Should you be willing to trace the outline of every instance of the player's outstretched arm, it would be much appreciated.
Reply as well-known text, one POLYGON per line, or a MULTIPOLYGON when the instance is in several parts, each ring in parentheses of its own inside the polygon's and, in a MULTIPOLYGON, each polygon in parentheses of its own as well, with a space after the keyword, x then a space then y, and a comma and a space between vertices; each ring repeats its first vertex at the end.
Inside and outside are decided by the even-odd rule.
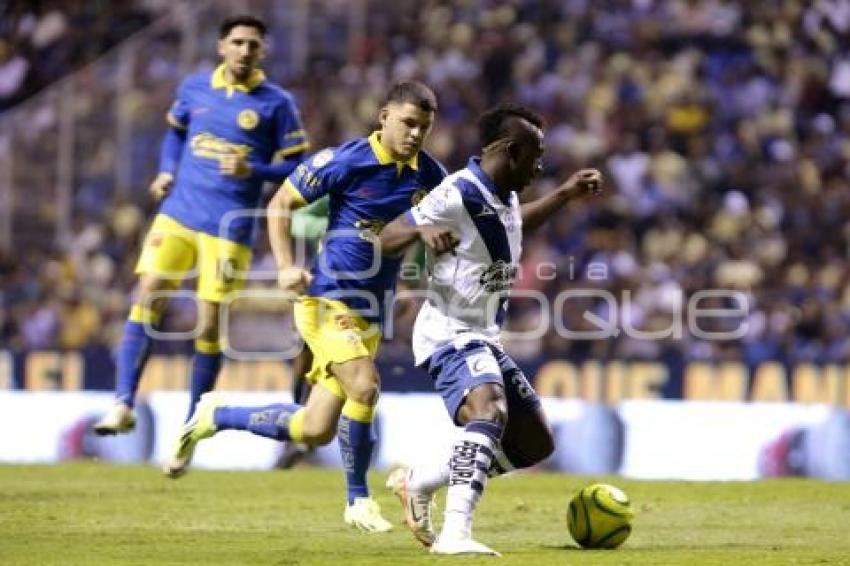
POLYGON ((534 231, 554 214, 569 202, 581 198, 601 194, 603 187, 603 179, 601 173, 596 169, 582 169, 572 175, 556 189, 541 198, 522 205, 521 210, 523 225, 523 233, 527 234, 534 231))
POLYGON ((289 290, 300 291, 309 283, 310 277, 309 273, 301 267, 294 266, 293 249, 291 234, 291 220, 292 212, 304 205, 304 201, 296 199, 284 182, 269 203, 267 209, 269 238, 271 247, 279 273, 278 282, 281 288, 289 290))
POLYGON ((422 242, 437 254, 453 251, 460 241, 449 227, 434 225, 424 225, 418 226, 412 223, 408 215, 401 215, 384 227, 379 236, 381 245, 381 251, 382 255, 396 256, 401 255, 406 248, 418 240, 422 242))
POLYGON ((241 179, 252 177, 265 181, 274 182, 283 182, 303 160, 304 156, 303 152, 295 154, 280 161, 268 164, 249 162, 245 156, 236 154, 226 155, 220 158, 220 171, 222 175, 241 179))

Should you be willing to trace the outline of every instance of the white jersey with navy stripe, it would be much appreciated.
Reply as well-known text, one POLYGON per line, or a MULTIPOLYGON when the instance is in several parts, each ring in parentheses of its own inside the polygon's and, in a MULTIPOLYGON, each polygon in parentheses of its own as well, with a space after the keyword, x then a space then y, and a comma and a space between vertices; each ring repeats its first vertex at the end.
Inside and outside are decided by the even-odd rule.
POLYGON ((413 349, 416 365, 422 364, 437 350, 449 344, 462 345, 472 340, 483 340, 500 347, 499 332, 507 307, 507 296, 517 271, 521 250, 521 214, 517 195, 512 191, 506 204, 495 193, 495 187, 480 167, 477 159, 473 158, 467 167, 447 177, 407 213, 408 221, 419 225, 436 225, 450 227, 461 241, 453 254, 445 253, 435 258, 429 253, 428 264, 430 273, 427 299, 418 314, 413 333, 413 349))

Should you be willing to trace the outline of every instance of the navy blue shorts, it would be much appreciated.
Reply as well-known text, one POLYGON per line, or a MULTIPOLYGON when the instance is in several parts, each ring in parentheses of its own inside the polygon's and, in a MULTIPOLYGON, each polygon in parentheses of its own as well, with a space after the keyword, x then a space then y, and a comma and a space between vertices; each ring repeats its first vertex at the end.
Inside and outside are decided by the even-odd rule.
POLYGON ((454 423, 457 424, 457 413, 470 391, 486 382, 500 385, 505 392, 509 416, 516 413, 537 411, 540 406, 539 397, 515 362, 504 352, 487 343, 475 341, 467 344, 460 349, 450 346, 440 349, 431 356, 427 363, 427 370, 434 382, 454 423))

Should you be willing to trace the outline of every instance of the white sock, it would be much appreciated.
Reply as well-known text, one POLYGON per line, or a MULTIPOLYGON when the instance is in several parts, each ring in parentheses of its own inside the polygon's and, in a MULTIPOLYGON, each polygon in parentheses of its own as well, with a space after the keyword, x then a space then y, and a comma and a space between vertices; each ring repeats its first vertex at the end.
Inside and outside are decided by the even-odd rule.
POLYGON ((441 454, 440 457, 431 459, 427 461, 417 462, 411 469, 408 479, 408 485, 411 490, 429 494, 433 493, 442 487, 448 485, 450 469, 449 465, 450 459, 441 454))
POLYGON ((467 425, 454 444, 450 463, 449 484, 442 533, 452 537, 466 538, 471 536, 473 514, 483 493, 493 458, 493 449, 501 435, 501 427, 494 423, 483 421, 473 421, 467 425))
MULTIPOLYGON (((439 489, 449 484, 450 466, 451 459, 448 454, 444 457, 441 453, 440 457, 431 458, 426 461, 417 462, 412 466, 408 480, 408 485, 412 490, 428 494, 434 493, 439 489)), ((497 443, 492 450, 493 454, 492 462, 487 474, 490 479, 516 470, 502 450, 500 444, 497 443)))

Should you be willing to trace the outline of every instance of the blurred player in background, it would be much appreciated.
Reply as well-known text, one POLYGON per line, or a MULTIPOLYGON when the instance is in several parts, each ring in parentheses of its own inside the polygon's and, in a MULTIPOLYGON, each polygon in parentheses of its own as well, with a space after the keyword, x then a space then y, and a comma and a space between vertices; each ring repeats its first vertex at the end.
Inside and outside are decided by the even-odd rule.
POLYGON ((506 103, 484 113, 479 122, 482 156, 470 159, 467 167, 451 175, 406 214, 390 223, 380 234, 383 254, 397 254, 419 239, 430 248, 428 301, 424 302, 414 326, 413 348, 416 364, 427 368, 455 425, 464 427, 453 446, 450 461, 430 462, 394 471, 386 483, 400 498, 405 510, 405 521, 418 539, 439 554, 498 554, 472 538, 472 517, 489 475, 497 475, 511 469, 528 467, 547 458, 553 449, 553 441, 536 392, 500 344, 499 331, 506 314, 508 295, 519 265, 522 234, 530 232, 573 199, 600 192, 602 184, 601 174, 595 169, 580 170, 554 191, 535 201, 520 206, 518 195, 542 169, 543 135, 541 118, 527 108, 506 103), (439 537, 435 537, 430 514, 435 490, 448 484, 444 524, 439 537))
POLYGON ((344 522, 367 532, 389 531, 393 526, 381 516, 379 506, 369 495, 366 477, 375 443, 372 430, 379 390, 379 376, 374 361, 380 341, 387 297, 395 286, 401 259, 381 258, 374 241, 385 223, 395 218, 442 181, 446 173, 441 165, 421 149, 433 125, 437 104, 433 91, 419 82, 403 82, 392 87, 379 114, 380 129, 367 137, 353 140, 335 149, 322 150, 300 165, 269 205, 269 231, 282 289, 304 294, 295 303, 296 327, 315 356, 308 380, 313 385, 306 404, 277 404, 265 407, 226 407, 214 396, 205 396, 184 431, 183 444, 175 459, 175 474, 187 466, 198 441, 226 429, 247 430, 266 437, 315 445, 330 443, 339 428, 338 438, 347 480, 347 500, 344 522), (288 212, 329 194, 329 232, 312 274, 293 264, 288 212))
POLYGON ((166 305, 168 292, 175 290, 186 276, 197 270, 198 313, 200 329, 192 362, 190 416, 201 394, 213 389, 223 361, 219 337, 220 301, 243 284, 242 275, 249 268, 255 223, 252 211, 259 207, 263 181, 281 182, 295 169, 308 145, 292 95, 268 81, 258 66, 265 54, 266 24, 251 16, 234 16, 221 23, 217 50, 223 61, 214 71, 200 72, 187 77, 178 88, 177 97, 167 115, 169 127, 162 145, 160 172, 149 190, 162 204, 146 238, 136 270, 140 276, 136 299, 126 324, 117 355, 116 405, 93 427, 98 434, 116 434, 132 430, 135 423, 133 408, 139 381, 149 355, 152 340, 148 328, 156 329, 166 305))

